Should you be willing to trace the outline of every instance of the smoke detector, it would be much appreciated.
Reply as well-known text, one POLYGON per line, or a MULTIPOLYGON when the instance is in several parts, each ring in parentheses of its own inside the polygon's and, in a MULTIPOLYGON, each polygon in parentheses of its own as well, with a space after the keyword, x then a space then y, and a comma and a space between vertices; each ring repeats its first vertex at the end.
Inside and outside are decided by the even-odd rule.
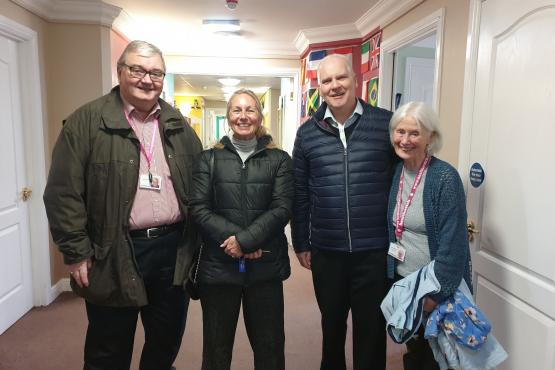
POLYGON ((237 9, 236 8, 238 4, 238 0, 226 0, 226 7, 231 10, 237 9))

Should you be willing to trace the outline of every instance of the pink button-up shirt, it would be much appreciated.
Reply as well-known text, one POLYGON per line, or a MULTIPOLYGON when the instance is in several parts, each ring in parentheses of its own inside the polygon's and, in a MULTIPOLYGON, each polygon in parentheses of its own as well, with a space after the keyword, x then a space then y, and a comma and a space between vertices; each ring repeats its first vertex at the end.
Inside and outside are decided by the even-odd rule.
MULTIPOLYGON (((143 122, 138 117, 133 106, 124 100, 124 107, 126 115, 129 118, 131 126, 134 130, 137 137, 143 146, 145 151, 149 153, 153 144, 154 146, 150 169, 152 176, 161 176, 161 189, 157 190, 140 188, 139 183, 137 185, 137 190, 131 211, 129 223, 131 230, 143 229, 156 226, 172 224, 180 221, 184 218, 181 213, 175 192, 168 164, 165 158, 161 137, 162 130, 160 128, 155 135, 154 143, 152 143, 153 130, 155 129, 160 112, 160 107, 158 103, 143 122)), ((140 159, 139 176, 148 174, 148 162, 142 149, 140 152, 140 159)))

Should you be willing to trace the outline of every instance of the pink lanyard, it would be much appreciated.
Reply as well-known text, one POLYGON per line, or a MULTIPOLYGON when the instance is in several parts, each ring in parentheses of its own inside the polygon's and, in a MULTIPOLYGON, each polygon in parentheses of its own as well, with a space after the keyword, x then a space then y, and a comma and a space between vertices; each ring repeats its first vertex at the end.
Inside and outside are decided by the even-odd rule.
POLYGON ((396 225, 395 234, 398 240, 400 239, 402 234, 404 230, 404 222, 408 209, 412 202, 415 194, 416 190, 420 183, 423 175, 429 164, 431 160, 431 156, 426 156, 426 157, 421 165, 414 182, 401 214, 402 196, 404 180, 404 175, 405 169, 403 165, 403 167, 399 183, 399 191, 398 189, 396 208, 397 206, 396 221, 396 225))
MULTIPOLYGON (((159 119, 155 118, 154 123, 154 127, 152 135, 151 142, 148 153, 147 153, 143 144, 140 140, 140 147, 141 151, 144 155, 147 161, 149 176, 149 178, 152 182, 152 176, 150 171, 152 158, 153 158, 156 133, 158 130, 159 119)), ((128 122, 138 137, 137 130, 133 122, 130 118, 128 113, 124 110, 125 115, 128 122)))

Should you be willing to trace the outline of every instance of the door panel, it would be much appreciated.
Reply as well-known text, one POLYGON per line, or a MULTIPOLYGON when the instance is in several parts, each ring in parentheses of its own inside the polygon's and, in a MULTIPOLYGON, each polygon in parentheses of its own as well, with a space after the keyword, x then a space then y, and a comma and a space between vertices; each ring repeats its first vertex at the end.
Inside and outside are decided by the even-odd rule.
POLYGON ((510 356, 498 369, 525 370, 554 370, 555 364, 555 250, 550 231, 555 230, 555 197, 551 195, 555 186, 555 174, 552 163, 555 153, 551 138, 555 131, 552 108, 555 101, 555 70, 552 62, 555 58, 555 3, 548 1, 486 0, 481 3, 470 155, 470 163, 480 162, 486 174, 485 182, 477 189, 468 184, 468 204, 469 218, 475 221, 481 232, 472 244, 477 303, 493 323, 494 333, 510 356))
POLYGON ((17 48, 15 42, 0 36, 0 95, 0 137, 2 141, 0 148, 0 169, 2 185, 0 195, 0 334, 16 321, 32 307, 31 264, 27 204, 21 199, 20 192, 26 185, 25 175, 23 141, 17 60, 17 48))
POLYGON ((553 352, 555 336, 555 322, 550 318, 505 290, 478 276, 477 283, 477 298, 481 309, 487 312, 497 312, 488 316, 495 330, 496 338, 504 338, 504 347, 508 354, 510 359, 498 366, 498 370, 515 369, 552 369, 555 353, 553 352), (534 358, 533 367, 529 360, 534 358), (522 346, 524 341, 526 350, 522 346), (499 307, 504 308, 499 311, 499 307))

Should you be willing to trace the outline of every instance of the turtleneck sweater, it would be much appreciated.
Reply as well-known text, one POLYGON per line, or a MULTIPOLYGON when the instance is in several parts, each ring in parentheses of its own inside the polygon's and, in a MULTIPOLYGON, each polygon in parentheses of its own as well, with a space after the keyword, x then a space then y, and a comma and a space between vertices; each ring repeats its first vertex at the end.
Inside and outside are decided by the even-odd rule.
POLYGON ((237 151, 241 158, 243 162, 255 151, 257 144, 257 138, 255 137, 251 139, 247 140, 238 139, 231 135, 230 138, 231 142, 237 151))

